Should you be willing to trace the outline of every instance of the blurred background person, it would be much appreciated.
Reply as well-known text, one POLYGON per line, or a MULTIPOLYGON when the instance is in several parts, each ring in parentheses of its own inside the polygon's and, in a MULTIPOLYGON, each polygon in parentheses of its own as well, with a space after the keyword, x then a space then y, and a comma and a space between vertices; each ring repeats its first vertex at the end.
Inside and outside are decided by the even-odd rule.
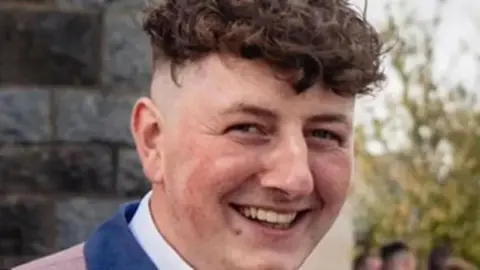
POLYGON ((451 255, 451 250, 448 246, 444 245, 442 245, 437 247, 433 248, 429 255, 428 260, 428 270, 444 270, 448 260, 451 255))
POLYGON ((358 256, 357 257, 354 261, 353 269, 356 270, 381 270, 382 268, 382 262, 380 258, 373 254, 365 253, 358 256))
POLYGON ((454 257, 452 257, 447 260, 445 270, 477 270, 477 267, 463 259, 454 257))
POLYGON ((383 246, 380 251, 382 262, 382 270, 416 270, 416 260, 413 253, 410 248, 407 244, 401 241, 396 241, 391 243, 390 243, 383 246))

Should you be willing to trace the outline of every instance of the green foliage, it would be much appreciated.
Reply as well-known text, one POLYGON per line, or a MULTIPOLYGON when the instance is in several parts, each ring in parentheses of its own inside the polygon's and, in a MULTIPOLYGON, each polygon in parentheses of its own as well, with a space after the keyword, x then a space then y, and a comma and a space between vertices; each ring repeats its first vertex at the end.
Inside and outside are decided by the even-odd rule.
MULTIPOLYGON (((357 168, 363 187, 356 190, 355 195, 359 207, 357 219, 359 224, 366 224, 368 231, 363 236, 363 244, 374 247, 395 239, 407 240, 416 250, 420 258, 425 258, 432 247, 439 243, 450 242, 456 254, 480 266, 480 114, 477 90, 467 88, 460 82, 449 84, 434 76, 435 54, 435 31, 443 19, 437 11, 435 16, 429 21, 418 21, 412 16, 408 16, 402 22, 391 15, 384 35, 387 39, 395 37, 396 45, 389 56, 389 62, 400 83, 399 96, 387 98, 387 117, 373 119, 370 126, 359 126, 357 130, 357 168), (382 154, 374 154, 366 147, 373 142, 382 146, 382 154), (411 33, 415 33, 413 40, 411 33)), ((443 1, 439 1, 438 7, 442 7, 443 1)), ((461 53, 467 54, 472 52, 465 50, 461 53)))

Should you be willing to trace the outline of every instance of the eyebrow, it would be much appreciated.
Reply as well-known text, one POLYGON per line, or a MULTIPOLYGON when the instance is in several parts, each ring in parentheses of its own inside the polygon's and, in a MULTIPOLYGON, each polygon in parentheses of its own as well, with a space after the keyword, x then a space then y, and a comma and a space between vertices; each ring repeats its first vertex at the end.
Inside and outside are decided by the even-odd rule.
MULTIPOLYGON (((244 103, 237 103, 223 111, 223 114, 227 114, 242 113, 248 114, 259 117, 267 118, 275 120, 278 120, 279 117, 278 114, 271 110, 255 105, 248 104, 244 103)), ((327 113, 321 114, 311 116, 307 118, 307 122, 320 123, 339 123, 343 124, 350 125, 350 121, 346 115, 339 113, 327 113)))
POLYGON ((340 123, 349 125, 351 123, 350 122, 346 116, 342 114, 338 113, 325 113, 327 114, 315 115, 307 118, 309 122, 320 123, 340 123))
POLYGON ((264 117, 262 118, 278 119, 278 115, 274 112, 268 109, 263 108, 259 106, 242 103, 237 103, 223 111, 223 114, 227 114, 242 113, 249 114, 255 116, 264 117))

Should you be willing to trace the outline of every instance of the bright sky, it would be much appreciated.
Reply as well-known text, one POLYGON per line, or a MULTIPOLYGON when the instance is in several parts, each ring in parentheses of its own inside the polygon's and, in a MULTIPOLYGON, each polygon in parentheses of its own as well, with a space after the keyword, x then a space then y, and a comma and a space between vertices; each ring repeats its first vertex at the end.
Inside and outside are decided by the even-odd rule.
MULTIPOLYGON (((465 56, 459 59, 460 41, 464 41, 476 51, 480 56, 480 1, 474 0, 446 0, 446 5, 442 12, 442 18, 443 22, 436 37, 437 49, 437 62, 435 66, 437 75, 449 74, 449 80, 464 82, 470 89, 474 89, 475 84, 478 88, 480 81, 480 74, 479 65, 475 63, 475 58, 470 55, 465 56), (452 68, 452 59, 458 60, 458 64, 452 68)), ((432 17, 433 11, 439 0, 369 0, 367 16, 374 25, 381 28, 385 25, 385 20, 387 16, 385 7, 388 2, 391 6, 391 9, 396 17, 401 18, 405 16, 404 8, 399 8, 399 4, 404 2, 408 10, 413 10, 418 18, 426 20, 432 17)), ((359 116, 357 120, 360 124, 371 118, 372 114, 365 111, 369 107, 377 107, 382 106, 384 95, 398 93, 398 83, 395 82, 395 77, 390 77, 384 93, 377 95, 373 101, 371 98, 363 98, 359 104, 359 116)), ((364 0, 352 0, 351 2, 363 10, 364 0)), ((376 109, 374 114, 379 115, 383 114, 383 109, 376 109)))

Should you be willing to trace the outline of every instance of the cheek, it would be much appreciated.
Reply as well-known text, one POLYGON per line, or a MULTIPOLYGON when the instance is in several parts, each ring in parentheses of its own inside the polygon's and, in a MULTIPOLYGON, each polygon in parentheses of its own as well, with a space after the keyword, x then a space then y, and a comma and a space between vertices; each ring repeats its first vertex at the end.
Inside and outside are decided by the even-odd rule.
POLYGON ((214 235, 222 237, 225 226, 229 223, 228 216, 229 209, 227 206, 229 195, 240 189, 245 182, 258 165, 244 156, 203 156, 199 159, 192 159, 187 164, 191 165, 183 171, 189 171, 180 178, 175 180, 180 180, 175 196, 179 210, 177 216, 178 222, 185 220, 189 220, 188 225, 189 230, 195 235, 200 237, 205 241, 214 241, 214 235))
POLYGON ((176 205, 183 205, 185 213, 196 219, 203 218, 207 215, 213 216, 218 213, 218 206, 226 196, 236 190, 253 174, 258 171, 260 162, 258 162, 255 154, 244 151, 226 143, 222 143, 218 138, 211 138, 206 136, 201 142, 197 141, 193 142, 184 141, 180 149, 176 146, 175 153, 171 153, 176 157, 165 167, 172 171, 166 173, 170 187, 168 189, 173 193, 176 205), (203 145, 207 145, 210 147, 199 147, 203 145))
POLYGON ((334 206, 343 205, 345 198, 347 197, 349 188, 352 168, 352 161, 351 154, 347 151, 337 151, 333 152, 325 153, 320 157, 316 157, 314 165, 314 172, 313 172, 315 181, 317 194, 324 200, 326 204, 334 206))
POLYGON ((183 170, 186 172, 183 178, 184 189, 194 196, 205 196, 205 200, 219 200, 225 195, 233 191, 243 184, 255 170, 256 164, 244 156, 225 155, 204 156, 200 159, 192 160, 188 164, 194 164, 183 170))

